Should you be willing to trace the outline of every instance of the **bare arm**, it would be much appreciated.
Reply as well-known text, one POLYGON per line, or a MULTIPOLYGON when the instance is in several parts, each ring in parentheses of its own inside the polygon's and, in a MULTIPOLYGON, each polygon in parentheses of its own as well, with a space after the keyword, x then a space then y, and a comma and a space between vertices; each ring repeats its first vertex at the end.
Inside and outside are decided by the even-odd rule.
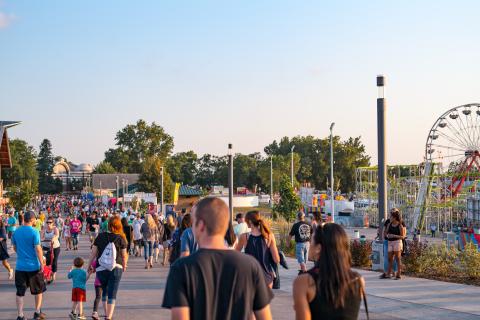
POLYGON ((36 245, 35 248, 36 253, 38 261, 40 262, 40 271, 43 272, 44 266, 43 255, 43 251, 41 245, 36 245))
POLYGON ((87 266, 90 271, 92 268, 91 266, 93 261, 96 257, 98 253, 98 249, 97 246, 93 245, 90 257, 88 263, 89 264, 87 266))
POLYGON ((171 319, 174 320, 190 320, 189 307, 176 307, 171 309, 171 319))
POLYGON ((182 253, 181 251, 180 257, 186 257, 190 255, 190 252, 188 251, 183 251, 182 253))
POLYGON ((128 260, 128 256, 127 251, 126 249, 122 249, 121 251, 123 264, 122 267, 123 267, 123 271, 125 272, 127 268, 128 260))
POLYGON ((53 242, 59 239, 59 231, 57 227, 55 227, 54 235, 52 239, 52 243, 53 242))
POLYGON ((258 320, 271 320, 272 318, 270 307, 270 305, 268 305, 262 309, 255 311, 254 310, 255 318, 258 320))
POLYGON ((245 232, 244 234, 240 235, 239 239, 236 245, 235 246, 235 250, 240 251, 243 249, 247 241, 247 235, 245 232))
POLYGON ((270 249, 273 260, 277 265, 280 261, 280 258, 276 244, 276 240, 274 235, 272 232, 270 235, 270 249))
POLYGON ((295 279, 293 284, 293 288, 294 308, 297 320, 311 320, 311 315, 310 311, 308 298, 307 294, 308 290, 308 279, 306 275, 304 276, 300 276, 295 279))

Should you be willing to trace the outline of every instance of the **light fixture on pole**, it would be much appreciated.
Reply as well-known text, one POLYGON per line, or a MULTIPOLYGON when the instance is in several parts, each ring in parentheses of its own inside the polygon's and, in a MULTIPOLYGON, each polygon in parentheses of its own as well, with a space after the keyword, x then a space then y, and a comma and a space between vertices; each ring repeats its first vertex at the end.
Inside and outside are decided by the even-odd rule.
POLYGON ((334 215, 335 217, 335 212, 334 197, 335 199, 334 192, 334 187, 333 166, 333 130, 335 123, 331 123, 330 130, 330 171, 331 191, 331 212, 332 222, 336 221, 335 220, 334 215))
POLYGON ((273 155, 271 155, 270 158, 270 207, 273 208, 273 155))
POLYGON ((386 155, 386 106, 384 86, 385 86, 385 77, 382 75, 378 75, 376 80, 378 89, 377 108, 377 143, 378 161, 377 165, 378 185, 378 223, 381 229, 380 232, 383 233, 383 225, 382 221, 385 221, 387 217, 387 178, 386 155))
POLYGON ((228 158, 229 172, 228 176, 229 194, 229 208, 230 218, 232 222, 233 220, 233 148, 232 144, 228 144, 228 154, 227 152, 228 158))
POLYGON ((161 172, 161 204, 160 209, 161 213, 163 213, 164 203, 164 168, 162 165, 161 169, 160 174, 161 172))
POLYGON ((118 201, 119 197, 119 176, 116 176, 116 208, 118 211, 119 207, 119 199, 118 201))
POLYGON ((295 146, 294 144, 291 148, 291 185, 293 189, 294 183, 294 163, 293 154, 295 146))

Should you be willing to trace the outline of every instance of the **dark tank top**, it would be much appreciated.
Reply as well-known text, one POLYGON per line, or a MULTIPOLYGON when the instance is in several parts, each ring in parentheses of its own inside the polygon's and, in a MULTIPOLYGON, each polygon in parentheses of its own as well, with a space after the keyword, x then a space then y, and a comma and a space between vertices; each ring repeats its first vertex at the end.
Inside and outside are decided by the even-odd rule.
POLYGON ((249 235, 245 249, 245 253, 252 256, 259 262, 262 269, 264 271, 266 283, 269 284, 273 282, 273 271, 271 265, 271 261, 272 261, 270 249, 267 247, 267 243, 264 237, 260 235, 258 236, 249 235))
MULTIPOLYGON (((313 320, 327 319, 332 320, 357 320, 358 318, 361 300, 361 287, 360 276, 358 273, 351 271, 353 279, 354 292, 347 295, 343 308, 336 308, 327 302, 325 298, 321 296, 317 285, 316 292, 314 299, 309 304, 311 315, 313 320)), ((307 272, 313 279, 317 283, 319 276, 319 269, 315 267, 307 272)))

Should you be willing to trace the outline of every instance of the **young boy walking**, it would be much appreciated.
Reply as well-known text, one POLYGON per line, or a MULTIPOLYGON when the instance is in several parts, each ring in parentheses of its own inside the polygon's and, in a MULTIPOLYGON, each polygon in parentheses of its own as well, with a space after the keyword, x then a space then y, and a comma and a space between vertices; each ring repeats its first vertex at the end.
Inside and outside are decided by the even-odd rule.
POLYGON ((82 268, 84 264, 84 260, 80 257, 74 259, 72 268, 68 274, 68 278, 72 280, 73 285, 72 292, 72 310, 70 315, 70 319, 75 320, 87 320, 83 313, 83 302, 86 302, 86 287, 87 275, 86 271, 82 268))

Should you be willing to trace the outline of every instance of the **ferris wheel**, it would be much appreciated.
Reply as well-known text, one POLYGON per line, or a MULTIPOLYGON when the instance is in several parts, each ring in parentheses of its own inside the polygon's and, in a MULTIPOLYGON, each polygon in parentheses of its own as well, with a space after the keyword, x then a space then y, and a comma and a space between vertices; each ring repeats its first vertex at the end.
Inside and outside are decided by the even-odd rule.
POLYGON ((429 133, 426 144, 425 153, 425 158, 427 162, 434 163, 441 163, 443 168, 447 169, 451 179, 448 180, 448 188, 450 197, 455 197, 461 189, 464 184, 467 177, 474 178, 478 178, 478 174, 480 170, 480 104, 474 103, 456 107, 449 110, 439 117, 434 124, 429 133))

